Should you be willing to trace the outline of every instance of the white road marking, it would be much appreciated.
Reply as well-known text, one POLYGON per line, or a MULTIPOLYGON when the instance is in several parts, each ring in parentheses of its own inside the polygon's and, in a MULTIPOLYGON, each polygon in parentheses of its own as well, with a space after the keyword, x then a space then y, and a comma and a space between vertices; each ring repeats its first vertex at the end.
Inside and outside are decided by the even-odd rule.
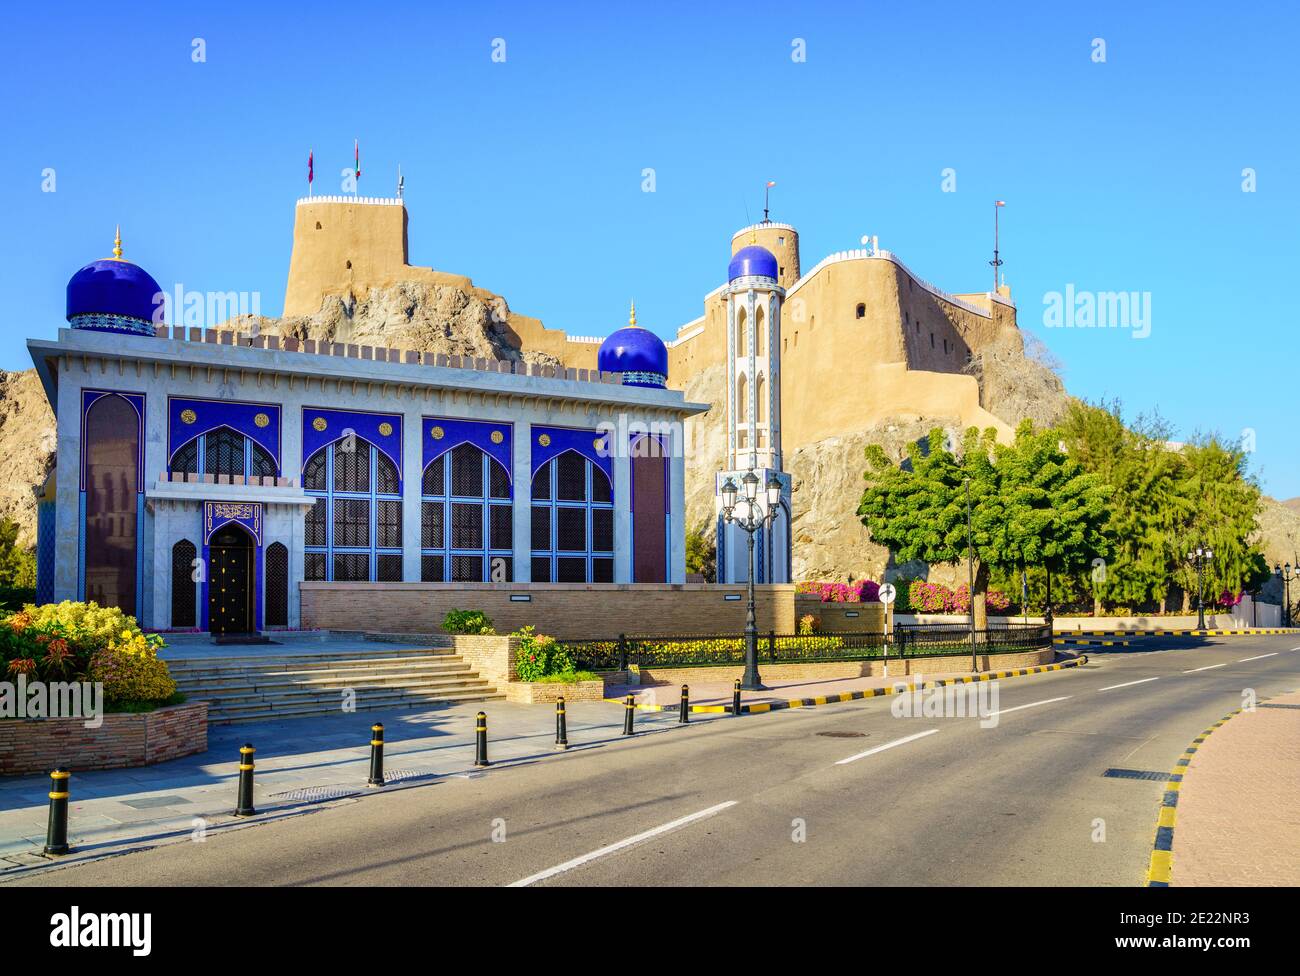
POLYGON ((1275 656, 1279 652, 1272 652, 1270 653, 1264 654, 1244 659, 1240 659, 1238 663, 1243 663, 1270 657, 1275 656))
POLYGON ((512 883, 507 887, 525 887, 569 871, 600 858, 630 847, 648 839, 715 815, 737 804, 738 801, 727 801, 701 811, 691 814, 617 842, 512 883))
POLYGON ((1229 661, 1217 664, 1211 665, 1195 669, 1186 670, 1182 673, 1188 674, 1216 668, 1224 667, 1229 661))
POLYGON ((990 713, 988 717, 998 716, 1004 714, 1020 710, 1061 701, 1066 700, 1073 696, 1063 696, 1056 698, 1050 699, 1005 709, 990 713))
POLYGON ((1100 691, 1104 691, 1127 687, 1152 681, 1158 680, 1158 676, 1147 678, 1105 687, 1097 690, 1100 691))
POLYGON ((836 761, 835 765, 843 765, 909 742, 937 733, 940 730, 936 728, 901 738, 881 745, 841 760, 836 761))

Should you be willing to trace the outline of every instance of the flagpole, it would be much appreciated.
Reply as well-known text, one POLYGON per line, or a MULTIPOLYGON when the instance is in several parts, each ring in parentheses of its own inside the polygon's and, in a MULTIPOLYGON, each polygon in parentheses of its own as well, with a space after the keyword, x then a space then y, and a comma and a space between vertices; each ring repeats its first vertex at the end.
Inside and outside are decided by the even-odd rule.
POLYGON ((993 294, 997 294, 998 290, 998 278, 999 274, 998 269, 1002 263, 999 257, 999 210, 1001 205, 1001 201, 995 201, 995 237, 994 258, 990 263, 993 268, 994 282, 993 294))

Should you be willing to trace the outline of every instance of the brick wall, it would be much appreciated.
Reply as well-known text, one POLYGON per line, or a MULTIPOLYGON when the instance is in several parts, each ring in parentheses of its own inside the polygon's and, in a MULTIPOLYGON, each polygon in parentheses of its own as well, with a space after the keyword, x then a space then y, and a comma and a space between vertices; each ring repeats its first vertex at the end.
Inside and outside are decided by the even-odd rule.
POLYGON ((72 771, 123 768, 147 765, 207 751, 207 702, 196 702, 162 708, 150 713, 106 713, 99 728, 86 728, 81 718, 27 719, 0 720, 0 774, 48 772, 61 764, 72 771))
POLYGON ((877 602, 855 603, 822 602, 819 598, 796 597, 794 613, 796 621, 809 613, 819 620, 818 632, 831 633, 851 633, 856 632, 883 633, 885 625, 885 609, 883 604, 877 602))
MULTIPOLYGON (((343 583, 305 582, 300 584, 303 627, 354 631, 367 620, 385 632, 438 633, 445 614, 452 609, 478 609, 488 614, 498 633, 508 633, 526 625, 534 625, 539 633, 574 639, 615 637, 619 634, 693 634, 742 633, 746 614, 746 588, 704 584, 532 584, 343 583), (511 596, 529 596, 529 602, 511 601, 511 596)), ((764 585, 756 587, 756 618, 760 632, 794 633, 794 585, 764 585)))

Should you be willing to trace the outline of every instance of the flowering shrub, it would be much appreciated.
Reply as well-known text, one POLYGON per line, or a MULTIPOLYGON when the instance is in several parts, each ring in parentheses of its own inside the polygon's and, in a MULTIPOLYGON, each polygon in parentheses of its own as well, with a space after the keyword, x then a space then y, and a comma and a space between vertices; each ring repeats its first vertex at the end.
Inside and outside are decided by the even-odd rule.
POLYGON ((157 702, 171 697, 176 692, 176 682, 170 676, 166 662, 157 658, 157 650, 164 646, 160 637, 123 629, 106 647, 95 654, 90 663, 90 680, 103 682, 105 699, 111 703, 140 702, 157 702))
POLYGON ((818 623, 818 618, 811 614, 806 614, 800 618, 798 626, 798 634, 806 636, 815 633, 818 623))
POLYGON ((825 582, 803 582, 796 584, 796 594, 811 595, 816 596, 823 602, 849 603, 850 602, 878 602, 879 586, 876 582, 864 579, 849 584, 825 582))
POLYGON ((102 608, 93 603, 66 602, 39 606, 31 605, 0 619, 0 660, 4 663, 0 680, 12 680, 20 674, 47 681, 103 681, 106 701, 115 706, 152 705, 172 697, 177 689, 165 662, 157 658, 156 651, 165 645, 158 635, 145 636, 134 619, 115 608, 102 608))
MULTIPOLYGON (((926 613, 967 613, 970 608, 970 595, 968 585, 963 584, 954 590, 940 584, 918 579, 911 581, 908 587, 908 606, 913 612, 926 613)), ((986 594, 986 606, 989 611, 998 612, 1007 610, 1010 605, 1010 599, 1000 591, 990 589, 986 594)))
POLYGON ((575 670, 573 658, 565 646, 557 643, 553 636, 535 634, 533 627, 527 626, 511 635, 521 638, 516 655, 516 674, 520 681, 529 682, 537 681, 552 675, 570 673, 575 670))

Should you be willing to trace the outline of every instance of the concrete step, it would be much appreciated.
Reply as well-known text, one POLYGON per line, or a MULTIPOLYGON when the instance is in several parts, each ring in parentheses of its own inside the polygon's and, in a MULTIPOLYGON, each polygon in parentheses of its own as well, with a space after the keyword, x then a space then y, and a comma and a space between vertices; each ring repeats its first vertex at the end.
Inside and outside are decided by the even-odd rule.
MULTIPOLYGON (((211 707, 224 708, 237 704, 250 704, 256 702, 288 702, 310 700, 337 702, 341 700, 338 689, 311 687, 293 689, 251 690, 209 697, 200 693, 189 697, 193 700, 209 701, 211 707)), ((346 687, 360 696, 374 694, 393 694, 462 688, 471 688, 479 690, 491 687, 490 683, 472 672, 459 675, 422 680, 415 680, 399 685, 366 683, 346 687)))
MULTIPOLYGON (((358 711, 405 708, 418 708, 443 703, 470 703, 503 700, 505 695, 489 688, 483 691, 473 690, 450 691, 444 693, 414 694, 410 693, 359 698, 355 704, 358 711)), ((336 699, 326 703, 312 702, 278 707, 261 705, 209 712, 209 722, 213 724, 231 724, 249 721, 258 721, 337 714, 340 708, 336 699)))
POLYGON ((174 676, 181 690, 204 690, 217 691, 223 688, 234 688, 267 685, 288 685, 355 682, 359 680, 399 681, 408 676, 422 676, 462 672, 471 669, 462 661, 458 659, 451 661, 414 663, 401 667, 385 668, 329 669, 302 671, 247 672, 227 675, 221 674, 200 677, 174 676))
POLYGON ((305 669, 317 667, 375 665, 426 657, 456 657, 454 651, 447 648, 423 648, 419 649, 385 650, 381 653, 367 654, 354 651, 316 654, 245 655, 234 657, 175 658, 166 660, 172 673, 184 672, 225 671, 241 669, 264 669, 270 667, 305 669))

